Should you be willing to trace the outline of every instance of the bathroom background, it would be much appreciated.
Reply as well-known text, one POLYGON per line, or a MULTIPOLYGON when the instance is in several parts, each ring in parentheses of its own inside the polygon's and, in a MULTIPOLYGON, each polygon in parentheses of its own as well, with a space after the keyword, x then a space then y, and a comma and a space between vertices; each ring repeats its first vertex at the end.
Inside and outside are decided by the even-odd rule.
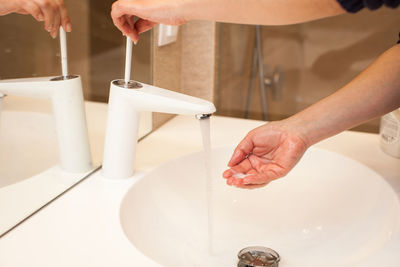
MULTIPOLYGON (((142 35, 139 44, 134 46, 132 76, 135 80, 202 98, 214 102, 217 108, 217 115, 242 118, 275 120, 287 117, 301 110, 338 89, 357 75, 382 53, 397 42, 400 20, 397 10, 382 9, 376 12, 364 11, 354 15, 346 15, 298 25, 259 27, 262 44, 262 65, 266 71, 262 75, 262 81, 274 81, 275 86, 268 86, 265 101, 268 110, 263 114, 257 70, 253 72, 255 76, 253 93, 248 100, 254 51, 256 26, 194 21, 180 26, 177 41, 162 47, 158 47, 158 27, 142 35), (250 99, 251 105, 246 106, 250 99)), ((85 100, 107 103, 110 80, 124 77, 125 39, 114 26, 110 17, 110 9, 114 0, 97 1, 93 0, 65 0, 71 18, 73 30, 68 36, 69 73, 82 75, 85 100)), ((43 28, 43 24, 35 22, 33 17, 13 14, 0 17, 0 79, 61 75, 59 39, 53 40, 43 28)), ((19 175, 27 169, 36 175, 57 162, 56 140, 55 140, 46 139, 46 149, 39 145, 35 146, 36 142, 29 142, 31 150, 26 152, 24 145, 19 151, 4 139, 0 137, 0 170, 8 170, 12 179, 1 179, 0 190, 32 176, 19 175), (29 157, 39 158, 28 168, 20 168, 21 158, 30 163, 29 157), (6 152, 15 151, 15 155, 6 152)), ((51 101, 8 97, 4 101, 4 109, 10 101, 18 102, 17 107, 29 113, 31 105, 51 115, 51 101)), ((57 180, 51 180, 46 186, 30 191, 33 199, 51 201, 57 180)), ((174 115, 153 113, 153 131, 174 116, 174 115)), ((379 118, 355 128, 356 130, 378 133, 379 118)), ((5 214, 20 214, 9 204, 14 198, 13 194, 0 209, 0 216, 6 218, 5 214)), ((21 218, 25 218, 26 211, 33 212, 38 208, 33 203, 21 204, 21 218)), ((91 149, 101 162, 103 146, 97 145, 91 149)), ((54 135, 54 121, 49 121, 48 136, 54 135)), ((18 131, 22 136, 16 136, 18 140, 28 139, 25 131, 18 131)), ((105 118, 106 114, 95 113, 100 118, 105 118)))
MULTIPOLYGON (((261 27, 263 59, 266 77, 270 77, 274 71, 279 81, 275 95, 267 88, 268 119, 273 120, 285 118, 303 109, 322 98, 330 94, 351 80, 375 59, 381 53, 397 42, 400 18, 397 10, 382 9, 374 12, 364 11, 354 15, 349 14, 298 25, 261 27)), ((134 47, 133 77, 137 80, 215 101, 219 115, 245 118, 246 112, 251 119, 263 119, 257 75, 250 108, 246 110, 255 38, 255 26, 205 22, 190 22, 180 28, 177 42, 160 48, 153 40, 157 40, 157 29, 143 35, 138 45, 134 47)), ((75 1, 67 0, 66 4, 69 10, 74 31, 68 35, 68 46, 70 73, 80 74, 83 79, 84 93, 86 100, 107 102, 110 80, 123 76, 125 43, 121 34, 113 25, 109 13, 113 0, 100 1, 90 0, 75 1)), ((31 17, 19 15, 0 16, 0 33, 2 37, 0 44, 0 61, 8 64, 0 64, 0 79, 23 77, 61 75, 58 40, 53 40, 43 29, 41 23, 35 23, 31 17)), ((355 129, 361 131, 378 132, 379 119, 375 119, 355 129)), ((170 115, 154 114, 154 129, 172 117, 170 115)))
MULTIPOLYGON (((277 88, 278 92, 278 100, 270 89, 267 94, 268 116, 270 121, 285 118, 305 108, 332 93, 350 81, 375 60, 378 56, 397 42, 400 28, 395 26, 400 23, 399 10, 382 9, 374 12, 366 10, 356 14, 349 14, 306 23, 298 25, 262 27, 263 54, 264 58, 263 62, 267 77, 271 77, 273 72, 280 72, 281 88, 277 88)), ((241 25, 219 24, 219 75, 216 98, 217 111, 221 115, 239 117, 245 116, 255 35, 255 26, 241 25)), ((249 111, 249 118, 256 119, 262 119, 262 112, 258 81, 256 79, 254 93, 249 111)), ((379 118, 355 128, 355 130, 378 133, 379 129, 379 118)))

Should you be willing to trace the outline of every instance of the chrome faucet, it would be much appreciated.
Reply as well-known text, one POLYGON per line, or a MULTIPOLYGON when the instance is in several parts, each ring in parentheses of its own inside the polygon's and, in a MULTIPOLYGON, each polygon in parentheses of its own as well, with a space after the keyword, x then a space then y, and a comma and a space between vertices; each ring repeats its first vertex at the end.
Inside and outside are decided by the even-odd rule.
POLYGON ((145 84, 133 81, 126 83, 122 80, 113 80, 111 84, 109 102, 108 117, 105 144, 103 162, 103 176, 107 178, 118 179, 131 177, 134 173, 134 165, 138 135, 139 115, 139 111, 147 111, 186 115, 197 115, 200 120, 204 113, 208 117, 216 111, 214 104, 205 100, 145 84))
POLYGON ((80 76, 72 76, 64 77, 59 77, 23 78, 22 79, 0 80, 0 95, 13 95, 37 98, 42 98, 51 99, 55 121, 61 168, 68 172, 87 172, 92 168, 88 134, 85 114, 81 80, 80 76))

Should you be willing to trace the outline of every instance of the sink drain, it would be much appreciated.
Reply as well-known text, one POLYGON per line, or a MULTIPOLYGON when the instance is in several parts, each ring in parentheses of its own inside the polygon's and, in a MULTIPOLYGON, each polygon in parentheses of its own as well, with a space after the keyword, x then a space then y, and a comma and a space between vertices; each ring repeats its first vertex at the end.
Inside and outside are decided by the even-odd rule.
POLYGON ((260 267, 265 266, 274 267, 278 267, 280 259, 279 254, 270 248, 254 246, 255 247, 248 247, 241 250, 238 254, 239 261, 237 267, 260 267))

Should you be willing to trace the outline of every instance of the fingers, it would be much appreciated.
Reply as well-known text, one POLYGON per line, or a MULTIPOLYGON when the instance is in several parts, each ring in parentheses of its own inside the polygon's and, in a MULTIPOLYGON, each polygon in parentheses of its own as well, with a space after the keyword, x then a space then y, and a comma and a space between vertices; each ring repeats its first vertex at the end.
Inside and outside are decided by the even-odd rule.
POLYGON ((116 19, 117 19, 125 15, 126 12, 125 11, 123 7, 123 6, 120 1, 116 1, 112 4, 111 11, 111 16, 113 20, 116 19))
POLYGON ((61 23, 61 15, 59 11, 58 6, 52 6, 54 14, 52 25, 52 28, 50 34, 52 38, 56 38, 59 31, 59 30, 61 23))
POLYGON ((129 25, 126 20, 125 16, 117 18, 113 18, 113 22, 116 27, 125 35, 129 32, 129 25))
POLYGON ((130 37, 135 44, 139 41, 139 34, 147 31, 154 27, 157 23, 146 19, 140 18, 134 24, 133 18, 133 14, 136 14, 135 6, 131 4, 121 1, 116 1, 112 6, 111 15, 114 25, 125 35, 130 37))
POLYGON ((44 26, 45 30, 51 33, 53 29, 53 26, 55 14, 54 13, 55 11, 50 1, 46 0, 36 0, 35 3, 39 6, 44 17, 44 26))
MULTIPOLYGON (((250 183, 248 184, 245 183, 245 179, 254 177, 258 176, 258 174, 256 170, 252 167, 250 162, 248 161, 250 160, 245 160, 240 163, 240 164, 233 167, 227 170, 223 173, 223 177, 225 178, 228 185, 230 185, 238 187, 243 187, 250 186, 250 183), (240 177, 236 175, 238 174, 242 174, 248 175, 244 178, 238 178, 240 177)), ((262 184, 261 182, 258 184, 262 184)))
POLYGON ((71 32, 72 30, 72 28, 69 16, 66 8, 63 2, 64 1, 60 1, 59 6, 59 10, 61 18, 61 24, 63 28, 66 32, 71 32))
MULTIPOLYGON (((126 16, 122 15, 123 16, 118 16, 118 17, 113 15, 114 10, 113 8, 111 14, 114 25, 125 35, 127 35, 130 31, 130 26, 128 21, 127 20, 126 16)), ((113 6, 114 7, 115 3, 113 6)))
POLYGON ((122 11, 119 1, 117 1, 112 5, 111 16, 114 24, 124 35, 128 35, 129 31, 129 23, 127 22, 125 14, 122 11))
POLYGON ((125 19, 127 23, 131 29, 135 28, 134 17, 130 15, 124 15, 125 19))
POLYGON ((250 161, 250 160, 246 159, 239 164, 227 170, 223 174, 223 178, 225 178, 228 185, 234 186, 239 188, 252 189, 262 187, 266 185, 271 182, 271 181, 281 177, 273 170, 268 170, 264 169, 262 172, 258 172, 254 167, 250 161), (241 175, 237 175, 238 173, 242 174, 246 174, 246 177, 240 178, 241 175))
MULTIPOLYGON (((233 176, 229 178, 226 181, 227 184, 233 186, 240 188, 244 188, 258 186, 263 186, 268 183, 266 183, 260 182, 252 184, 250 183, 245 183, 244 179, 236 178, 233 176)), ((247 177, 253 177, 256 175, 250 175, 247 177)))
POLYGON ((122 11, 121 6, 117 0, 112 6, 111 16, 114 24, 123 34, 124 35, 130 37, 132 41, 136 44, 138 42, 139 38, 139 34, 135 27, 135 25, 133 21, 133 16, 131 15, 125 15, 122 11))
POLYGON ((246 177, 243 180, 243 184, 246 185, 261 185, 266 184, 279 177, 275 177, 269 173, 262 173, 260 174, 254 175, 246 177))
POLYGON ((228 178, 227 179, 226 183, 229 185, 234 186, 240 188, 249 189, 253 189, 265 186, 270 183, 273 179, 264 174, 252 173, 252 174, 245 177, 246 178, 239 179, 232 176, 228 178))
POLYGON ((129 26, 129 30, 127 36, 129 36, 134 43, 136 45, 139 40, 139 33, 136 28, 135 25, 134 20, 134 16, 129 15, 125 15, 126 24, 129 26))
POLYGON ((252 134, 249 133, 239 144, 236 148, 228 164, 229 167, 232 167, 238 164, 246 158, 252 151, 254 147, 254 145, 252 139, 252 134))
POLYGON ((238 173, 249 174, 249 172, 253 170, 255 171, 251 164, 249 160, 244 160, 237 165, 233 167, 232 167, 224 172, 223 177, 225 178, 229 178, 235 174, 238 173))
POLYGON ((45 30, 49 32, 52 38, 56 38, 58 33, 59 28, 61 24, 66 32, 71 32, 71 26, 70 21, 67 10, 64 4, 63 0, 32 0, 39 8, 41 12, 42 20, 44 20, 44 26, 45 30))
POLYGON ((121 26, 123 34, 129 36, 136 45, 139 40, 140 36, 140 32, 141 33, 145 32, 153 28, 157 23, 142 19, 138 19, 135 24, 133 21, 133 16, 124 15, 126 22, 121 26))
POLYGON ((43 15, 38 5, 33 2, 27 1, 18 14, 19 13, 29 14, 33 16, 32 17, 38 21, 43 21, 43 15))
POLYGON ((158 24, 158 23, 143 19, 139 19, 135 24, 135 27, 138 33, 139 34, 140 34, 147 31, 151 29, 156 25, 158 24))

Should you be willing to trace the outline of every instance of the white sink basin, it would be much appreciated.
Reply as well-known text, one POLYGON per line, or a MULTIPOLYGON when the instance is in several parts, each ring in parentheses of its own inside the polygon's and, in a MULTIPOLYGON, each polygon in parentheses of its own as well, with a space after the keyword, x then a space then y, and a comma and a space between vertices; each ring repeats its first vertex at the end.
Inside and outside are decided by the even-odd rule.
POLYGON ((53 116, 50 114, 20 111, 3 111, 0 116, 0 188, 19 182, 25 179, 30 178, 57 164, 58 160, 58 156, 57 143, 53 116))
MULTIPOLYGON (((281 256, 281 266, 303 267, 308 266, 368 266, 369 259, 385 249, 399 235, 400 215, 400 207, 398 197, 382 177, 362 164, 335 153, 315 148, 308 151, 301 161, 287 177, 280 179, 261 189, 253 190, 244 190, 227 186, 221 175, 233 150, 231 147, 213 150, 213 168, 211 224, 212 228, 212 255, 208 254, 207 199, 206 180, 202 153, 193 154, 170 162, 157 168, 133 185, 124 198, 120 210, 121 223, 125 234, 132 244, 146 256, 162 266, 180 267, 187 266, 236 266, 238 250, 248 246, 265 246, 276 250, 281 256)), ((400 258, 396 252, 393 260, 400 266, 400 258)))

